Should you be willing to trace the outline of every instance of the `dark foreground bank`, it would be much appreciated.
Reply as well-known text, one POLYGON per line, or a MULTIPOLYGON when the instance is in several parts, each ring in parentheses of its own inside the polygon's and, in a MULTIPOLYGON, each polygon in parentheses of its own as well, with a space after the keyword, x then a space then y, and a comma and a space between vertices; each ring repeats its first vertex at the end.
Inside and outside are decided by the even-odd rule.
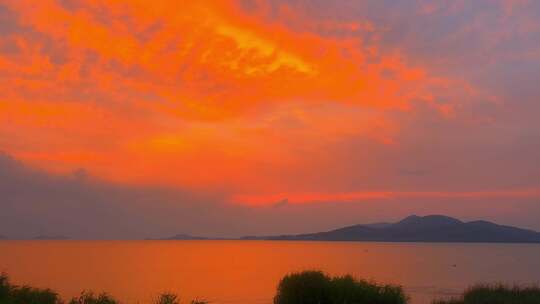
MULTIPOLYGON (((384 284, 355 279, 351 275, 331 277, 320 271, 305 271, 287 275, 279 282, 273 304, 405 304, 410 301, 401 286, 384 284)), ((0 275, 0 304, 119 304, 120 302, 106 293, 96 294, 92 292, 84 291, 79 296, 66 301, 60 298, 56 292, 50 289, 41 289, 28 286, 19 286, 11 284, 6 275, 0 275)), ((435 300, 432 304, 540 304, 540 287, 510 287, 502 285, 477 285, 466 290, 461 297, 448 300, 435 300)), ((209 302, 198 300, 182 302, 176 294, 165 293, 156 297, 152 304, 181 304, 185 303, 198 304, 205 304, 209 302)))
POLYGON ((466 290, 461 297, 455 299, 447 300, 434 301, 433 304, 534 304, 540 304, 540 287, 522 287, 516 286, 510 287, 503 285, 476 285, 466 290))
MULTIPOLYGON (((84 291, 77 297, 75 297, 68 301, 62 300, 56 292, 50 289, 41 289, 28 286, 19 286, 11 284, 5 274, 1 274, 0 277, 0 304, 86 304, 119 304, 120 302, 106 293, 95 294, 95 293, 88 291, 84 291)), ((167 293, 165 293, 158 296, 153 302, 155 304, 179 304, 181 303, 178 295, 167 293)), ((205 301, 193 300, 187 303, 196 304, 208 304, 205 301)))

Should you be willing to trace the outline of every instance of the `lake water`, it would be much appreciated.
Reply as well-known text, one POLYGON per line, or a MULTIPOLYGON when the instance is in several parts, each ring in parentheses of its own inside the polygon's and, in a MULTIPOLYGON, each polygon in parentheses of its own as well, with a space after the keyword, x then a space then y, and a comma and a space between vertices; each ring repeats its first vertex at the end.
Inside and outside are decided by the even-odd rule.
POLYGON ((183 299, 201 298, 217 303, 270 304, 280 277, 290 272, 311 269, 320 269, 334 275, 349 273, 361 278, 403 285, 410 296, 412 304, 427 304, 434 298, 446 297, 460 293, 466 286, 479 282, 540 283, 540 244, 443 244, 421 243, 301 242, 255 241, 0 241, 0 270, 8 273, 13 283, 52 288, 66 298, 79 294, 81 290, 106 291, 126 303, 147 302, 161 292, 170 291, 179 293, 183 299))

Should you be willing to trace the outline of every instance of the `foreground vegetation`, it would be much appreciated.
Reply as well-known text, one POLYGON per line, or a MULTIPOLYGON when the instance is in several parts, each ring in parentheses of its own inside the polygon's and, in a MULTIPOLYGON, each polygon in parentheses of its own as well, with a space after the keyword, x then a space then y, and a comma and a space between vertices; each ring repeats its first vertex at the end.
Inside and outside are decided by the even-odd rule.
POLYGON ((540 287, 520 287, 518 286, 510 287, 499 284, 500 285, 478 285, 471 287, 465 291, 461 297, 455 299, 434 301, 433 304, 540 304, 540 287))
MULTIPOLYGON (((0 274, 0 304, 62 304, 66 303, 71 304, 119 304, 120 302, 106 293, 96 294, 84 291, 77 297, 73 298, 67 302, 63 301, 56 292, 49 289, 42 289, 25 286, 20 286, 12 285, 5 274, 0 274)), ((152 304, 180 304, 179 296, 169 293, 164 293, 159 296, 152 304)), ((207 302, 194 300, 190 304, 207 304, 207 302)))
MULTIPOLYGON (((279 283, 273 304, 408 304, 408 299, 401 286, 380 284, 363 280, 358 280, 349 275, 335 277, 331 277, 319 271, 306 271, 287 275, 279 283)), ((62 300, 57 293, 49 289, 42 289, 25 286, 17 286, 10 283, 6 275, 2 274, 0 278, 0 304, 120 304, 117 300, 105 293, 97 294, 90 292, 82 292, 79 296, 66 301, 62 300)), ((468 289, 458 298, 447 300, 436 300, 432 304, 540 304, 540 287, 510 287, 502 285, 476 285, 468 289)), ((179 296, 166 292, 155 299, 151 304, 180 304, 179 296)), ((208 304, 204 301, 192 300, 190 304, 208 304)))
POLYGON ((335 277, 330 277, 319 271, 306 271, 299 273, 291 274, 284 277, 279 283, 276 296, 274 298, 274 304, 357 304, 365 303, 374 304, 403 304, 407 303, 407 298, 400 286, 386 285, 380 285, 376 283, 362 280, 356 280, 351 275, 335 277))

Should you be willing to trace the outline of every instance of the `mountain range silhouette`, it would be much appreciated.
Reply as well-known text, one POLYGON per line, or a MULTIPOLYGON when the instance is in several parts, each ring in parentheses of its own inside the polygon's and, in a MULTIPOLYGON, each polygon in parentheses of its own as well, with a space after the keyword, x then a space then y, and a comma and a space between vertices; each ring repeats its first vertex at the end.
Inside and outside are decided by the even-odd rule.
POLYGON ((497 224, 486 221, 478 221, 464 222, 454 218, 442 215, 433 215, 423 216, 411 215, 395 223, 358 224, 329 231, 303 234, 267 236, 246 236, 241 239, 254 240, 295 240, 318 241, 372 241, 395 242, 482 242, 505 243, 540 243, 540 233, 535 231, 497 224))

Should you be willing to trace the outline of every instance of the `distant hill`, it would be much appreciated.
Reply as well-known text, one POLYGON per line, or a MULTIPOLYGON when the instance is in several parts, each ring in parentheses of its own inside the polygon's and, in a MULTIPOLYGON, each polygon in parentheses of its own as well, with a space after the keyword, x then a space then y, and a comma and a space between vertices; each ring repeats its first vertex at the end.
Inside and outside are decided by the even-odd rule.
POLYGON ((305 234, 269 236, 248 236, 241 239, 262 240, 300 240, 323 241, 377 241, 400 242, 483 242, 506 243, 540 243, 540 233, 535 231, 497 224, 485 221, 463 222, 457 219, 441 215, 418 216, 413 215, 395 223, 360 224, 329 231, 305 234))
POLYGON ((40 235, 33 238, 31 239, 36 240, 68 240, 69 238, 65 236, 59 235, 40 235))
POLYGON ((208 240, 211 238, 196 236, 194 236, 186 234, 177 234, 175 235, 170 237, 155 239, 156 240, 208 240))

